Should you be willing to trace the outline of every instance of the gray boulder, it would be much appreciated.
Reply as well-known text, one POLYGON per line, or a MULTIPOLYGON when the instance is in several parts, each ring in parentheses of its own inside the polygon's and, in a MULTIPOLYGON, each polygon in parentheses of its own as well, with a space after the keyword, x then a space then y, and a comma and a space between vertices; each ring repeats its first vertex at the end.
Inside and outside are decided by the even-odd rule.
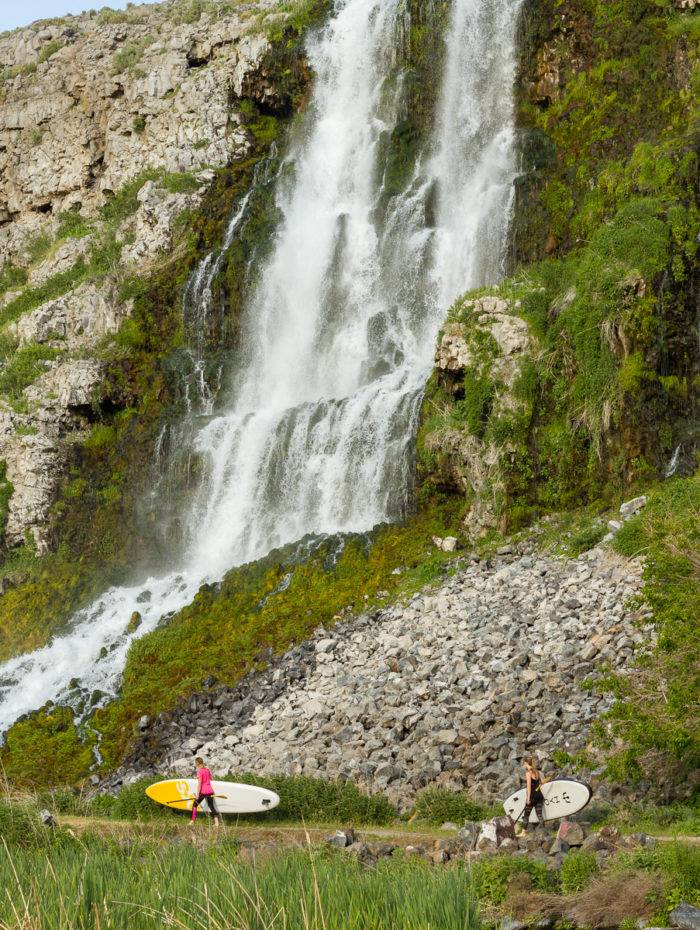
POLYGON ((682 930, 700 930, 700 909, 684 902, 683 902, 671 912, 669 916, 670 923, 672 927, 682 930))

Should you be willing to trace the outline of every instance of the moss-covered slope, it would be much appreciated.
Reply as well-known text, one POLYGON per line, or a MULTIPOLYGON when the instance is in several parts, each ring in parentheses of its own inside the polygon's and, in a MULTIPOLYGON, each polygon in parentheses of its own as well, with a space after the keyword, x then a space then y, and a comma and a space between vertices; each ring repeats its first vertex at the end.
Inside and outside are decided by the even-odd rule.
MULTIPOLYGON (((676 462, 687 469, 694 456, 700 364, 697 342, 697 160, 693 90, 697 82, 697 15, 662 4, 623 0, 613 4, 586 0, 530 0, 523 13, 518 112, 524 173, 518 183, 512 235, 512 276, 492 292, 507 300, 509 313, 527 322, 532 344, 515 391, 520 400, 506 413, 491 401, 499 386, 489 383, 482 361, 461 367, 459 378, 436 371, 429 385, 418 452, 425 495, 433 488, 452 488, 479 508, 483 502, 500 528, 520 525, 539 513, 609 497, 663 473, 677 449, 676 462), (497 463, 485 487, 470 464, 460 461, 454 431, 476 439, 497 463)), ((468 312, 459 300, 448 319, 458 321, 468 312)))

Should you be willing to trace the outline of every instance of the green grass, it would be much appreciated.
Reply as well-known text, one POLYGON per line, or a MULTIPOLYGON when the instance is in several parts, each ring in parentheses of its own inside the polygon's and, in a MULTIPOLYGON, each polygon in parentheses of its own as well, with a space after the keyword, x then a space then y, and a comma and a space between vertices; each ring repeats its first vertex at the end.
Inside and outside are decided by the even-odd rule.
POLYGON ((9 501, 14 491, 14 487, 7 477, 7 464, 4 460, 0 460, 0 545, 2 545, 4 538, 9 510, 9 501))
POLYGON ((659 906, 658 914, 652 925, 665 926, 668 920, 669 912, 680 903, 684 901, 694 906, 700 906, 700 846, 679 842, 662 842, 652 850, 642 849, 618 854, 613 861, 612 867, 619 870, 648 870, 661 874, 663 885, 663 900, 658 902, 659 906))
POLYGON ((146 48, 154 41, 152 37, 141 37, 126 42, 112 57, 111 70, 112 75, 120 74, 126 71, 134 71, 143 56, 146 48))
POLYGON ((302 852, 263 857, 256 866, 239 860, 235 843, 224 839, 201 850, 190 844, 160 844, 134 840, 114 845, 83 835, 80 840, 57 842, 48 850, 0 847, 0 880, 10 893, 0 899, 0 924, 10 930, 38 926, 59 930, 123 930, 152 930, 165 924, 209 930, 366 930, 478 930, 476 908, 463 870, 434 869, 420 862, 384 861, 369 871, 342 854, 302 852))
POLYGON ((497 856, 476 859, 470 866, 470 875, 473 891, 479 901, 491 906, 502 905, 507 896, 510 883, 514 876, 526 874, 530 877, 534 888, 541 891, 553 890, 555 886, 555 878, 543 862, 535 862, 523 857, 497 856))
POLYGON ((479 821, 494 815, 493 809, 475 801, 464 792, 452 791, 435 787, 426 787, 417 793, 414 813, 417 819, 437 826, 447 822, 453 822, 460 825, 467 821, 479 821))
POLYGON ((613 824, 626 833, 643 832, 658 836, 700 836, 700 803, 689 803, 676 802, 665 804, 634 804, 618 805, 611 810, 606 822, 613 824))
POLYGON ((594 876, 598 874, 599 869, 595 853, 579 849, 574 849, 569 852, 564 859, 559 874, 559 880, 562 894, 570 894, 582 891, 587 887, 594 876))
POLYGON ((60 353, 56 350, 41 344, 29 344, 15 351, 6 359, 0 372, 0 394, 16 402, 20 400, 24 389, 36 380, 46 369, 45 362, 55 359, 60 353))
POLYGON ((608 741, 613 737, 620 742, 611 751, 609 769, 612 776, 622 780, 644 776, 663 782, 683 777, 700 765, 700 732, 697 726, 697 702, 700 691, 700 631, 697 620, 700 615, 700 474, 691 478, 671 480, 654 490, 646 507, 620 530, 615 539, 615 548, 626 556, 645 556, 642 598, 651 609, 658 643, 639 657, 631 674, 607 676, 602 685, 611 689, 617 700, 607 717, 608 731, 601 729, 600 738, 608 741))

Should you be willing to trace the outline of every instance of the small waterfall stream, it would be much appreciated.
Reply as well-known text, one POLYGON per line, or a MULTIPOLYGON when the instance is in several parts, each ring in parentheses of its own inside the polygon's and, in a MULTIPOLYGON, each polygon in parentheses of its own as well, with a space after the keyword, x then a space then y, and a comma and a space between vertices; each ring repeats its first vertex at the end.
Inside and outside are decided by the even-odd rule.
POLYGON ((36 652, 12 659, 0 667, 0 732, 25 712, 52 700, 72 699, 67 682, 78 678, 79 692, 99 701, 116 692, 130 642, 191 601, 202 583, 219 580, 228 569, 306 535, 366 530, 380 522, 402 519, 410 503, 413 443, 424 385, 430 371, 436 335, 449 304, 463 291, 500 278, 516 171, 512 104, 518 0, 453 0, 445 40, 444 67, 432 138, 425 144, 403 192, 389 197, 384 188, 386 143, 401 118, 402 82, 397 79, 397 36, 405 16, 404 0, 338 0, 326 26, 308 39, 308 54, 316 79, 309 107, 284 157, 277 181, 276 206, 281 217, 273 245, 244 302, 240 347, 233 371, 221 373, 228 399, 226 412, 214 416, 214 395, 204 377, 203 346, 196 343, 212 310, 212 284, 246 211, 247 197, 234 208, 220 251, 207 255, 191 278, 183 298, 193 334, 192 355, 198 412, 207 415, 193 442, 206 472, 187 519, 187 554, 176 572, 132 586, 111 589, 75 617, 68 632, 36 652), (137 634, 125 629, 134 609, 143 617, 137 634))

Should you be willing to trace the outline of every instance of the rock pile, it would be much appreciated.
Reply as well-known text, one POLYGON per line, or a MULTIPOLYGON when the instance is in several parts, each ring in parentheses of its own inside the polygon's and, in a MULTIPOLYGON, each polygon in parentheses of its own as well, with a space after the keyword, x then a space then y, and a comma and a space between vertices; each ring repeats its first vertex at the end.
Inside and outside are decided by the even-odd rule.
POLYGON ((589 725, 606 707, 606 700, 584 686, 601 662, 616 669, 630 663, 634 648, 645 636, 626 604, 639 587, 639 566, 597 549, 573 561, 532 554, 504 554, 490 561, 459 559, 457 572, 437 587, 417 594, 409 602, 344 622, 287 651, 263 672, 250 675, 234 688, 212 688, 191 698, 187 706, 140 723, 143 734, 122 777, 168 769, 178 774, 191 771, 193 754, 202 754, 215 772, 300 773, 332 779, 351 779, 373 791, 384 790, 401 809, 409 806, 417 789, 429 784, 468 789, 480 797, 505 797, 517 786, 520 758, 525 751, 536 751, 548 769, 557 751, 574 754, 586 745, 589 725))
MULTIPOLYGON (((551 869, 559 869, 567 852, 576 849, 594 852, 599 866, 603 866, 610 857, 621 851, 640 848, 652 849, 656 844, 655 838, 642 833, 624 836, 614 827, 604 827, 598 832, 591 832, 586 824, 564 821, 554 826, 542 825, 518 834, 508 817, 498 817, 484 822, 467 822, 461 829, 455 829, 455 837, 435 839, 432 843, 409 844, 402 849, 405 855, 421 858, 436 864, 462 860, 470 861, 481 856, 498 853, 520 855, 545 863, 551 869)), ((352 830, 340 830, 326 840, 327 845, 357 856, 363 864, 374 865, 378 859, 391 856, 399 848, 394 844, 365 842, 352 830)), ((442 829, 455 826, 446 824, 442 829)))

